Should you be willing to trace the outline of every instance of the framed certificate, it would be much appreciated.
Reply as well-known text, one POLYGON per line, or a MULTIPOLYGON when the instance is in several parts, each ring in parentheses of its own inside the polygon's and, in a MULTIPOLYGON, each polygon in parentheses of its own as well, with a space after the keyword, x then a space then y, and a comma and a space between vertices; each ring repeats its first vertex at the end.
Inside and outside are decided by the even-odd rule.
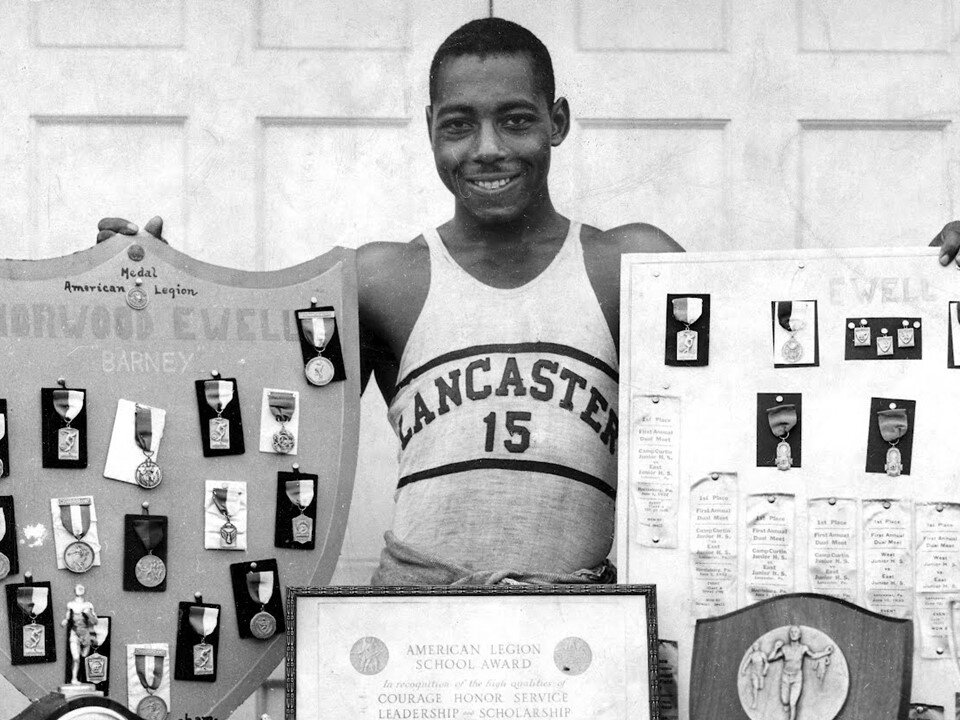
POLYGON ((657 703, 657 637, 655 587, 651 585, 566 586, 380 588, 360 587, 288 588, 287 602, 286 718, 291 719, 342 718, 361 720, 524 718, 566 718, 570 720, 651 720, 659 718, 657 703))

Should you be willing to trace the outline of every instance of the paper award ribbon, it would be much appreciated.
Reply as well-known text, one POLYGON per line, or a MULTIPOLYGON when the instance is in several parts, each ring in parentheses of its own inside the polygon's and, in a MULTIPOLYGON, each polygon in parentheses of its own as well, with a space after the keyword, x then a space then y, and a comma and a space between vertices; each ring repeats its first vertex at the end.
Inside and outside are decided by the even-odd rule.
POLYGON ((685 329, 677 333, 677 339, 676 360, 681 361, 696 361, 698 357, 698 333, 690 329, 690 325, 694 323, 701 317, 703 308, 703 298, 696 298, 687 297, 672 299, 673 314, 676 320, 685 325, 685 329))
POLYGON ((803 358, 803 348, 800 342, 796 339, 795 335, 806 326, 806 319, 807 307, 806 303, 796 303, 789 301, 778 301, 777 306, 778 323, 791 335, 782 347, 781 354, 786 363, 797 363, 803 358))
POLYGON ((237 539, 238 529, 232 522, 232 516, 236 513, 237 509, 238 499, 235 493, 227 486, 219 488, 213 488, 212 493, 213 501, 217 509, 226 521, 220 530, 221 545, 227 547, 235 545, 237 539))
POLYGON ((58 431, 58 460, 79 460, 80 444, 79 430, 72 428, 70 424, 83 408, 85 392, 78 390, 71 390, 59 388, 53 390, 52 401, 54 408, 58 414, 65 422, 65 426, 58 431))
POLYGON ((896 446, 909 427, 909 421, 905 408, 878 410, 878 421, 881 437, 891 445, 886 454, 885 470, 889 477, 898 477, 903 469, 901 453, 896 446))
POLYGON ((164 670, 164 660, 167 652, 159 649, 137 648, 134 651, 136 672, 141 685, 148 694, 138 704, 136 713, 146 720, 161 720, 167 717, 168 709, 163 699, 154 694, 161 684, 164 670))
MULTIPOLYGON (((10 560, 4 553, 0 552, 0 581, 9 574, 11 567, 10 560)), ((0 509, 0 540, 1 542, 6 535, 7 528, 5 512, 2 506, 0 509)))
POLYGON ((211 449, 230 449, 230 423, 228 419, 222 417, 222 412, 233 399, 234 395, 234 384, 228 381, 220 380, 205 380, 204 385, 205 397, 208 404, 218 415, 214 418, 209 419, 209 443, 211 449))
POLYGON ((152 553, 163 539, 163 526, 160 521, 144 517, 132 519, 133 530, 148 553, 138 560, 135 566, 135 577, 142 586, 152 588, 161 584, 166 577, 166 568, 162 559, 152 553))
POLYGON ((193 675, 212 675, 215 671, 213 652, 213 646, 206 642, 206 638, 214 632, 218 623, 219 609, 199 606, 189 606, 188 619, 191 627, 200 637, 200 642, 193 646, 193 675))
POLYGON ((265 606, 271 599, 273 593, 274 571, 265 571, 263 572, 247 572, 246 577, 248 593, 254 601, 260 604, 261 608, 250 620, 250 629, 254 637, 262 640, 267 639, 274 635, 276 631, 276 619, 265 610, 265 606))
POLYGON ((22 633, 22 648, 24 657, 40 657, 45 655, 45 627, 35 621, 47 609, 49 596, 49 588, 45 586, 22 586, 17 588, 17 602, 22 611, 29 617, 30 623, 23 626, 22 633))
POLYGON ((90 529, 91 519, 91 508, 92 500, 88 498, 66 498, 58 501, 61 521, 65 530, 76 539, 65 548, 63 557, 66 568, 75 573, 84 573, 93 566, 95 556, 93 548, 82 539, 90 529))
POLYGON ((312 385, 323 386, 331 381, 335 373, 334 364, 321 354, 332 337, 335 329, 335 314, 333 310, 316 310, 297 313, 301 332, 307 341, 317 352, 317 356, 309 360, 304 369, 306 378, 312 385))
POLYGON ((153 414, 151 408, 137 404, 135 408, 135 442, 144 454, 146 459, 136 468, 135 475, 136 482, 145 489, 151 489, 157 487, 162 480, 162 472, 160 466, 152 459, 155 451, 151 450, 153 433, 153 414))
POLYGON ((285 489, 287 497, 299 510, 299 515, 292 519, 292 535, 295 542, 303 544, 310 542, 313 535, 313 520, 304 514, 305 509, 309 506, 314 497, 314 484, 312 480, 294 480, 285 482, 285 489))
POLYGON ((270 391, 268 395, 268 406, 273 417, 280 425, 280 429, 273 435, 272 444, 274 451, 281 454, 290 453, 295 447, 295 436, 285 427, 285 423, 290 421, 295 411, 296 399, 293 393, 282 391, 270 391))
POLYGON ((86 680, 90 683, 98 684, 106 681, 108 674, 108 658, 98 652, 109 634, 109 622, 105 618, 101 618, 91 633, 91 652, 85 659, 86 680))
POLYGON ((780 439, 776 449, 776 465, 778 469, 784 471, 789 470, 792 465, 792 455, 791 448, 787 440, 790 432, 796 425, 798 418, 795 405, 790 404, 772 407, 767 409, 769 426, 774 435, 780 439))

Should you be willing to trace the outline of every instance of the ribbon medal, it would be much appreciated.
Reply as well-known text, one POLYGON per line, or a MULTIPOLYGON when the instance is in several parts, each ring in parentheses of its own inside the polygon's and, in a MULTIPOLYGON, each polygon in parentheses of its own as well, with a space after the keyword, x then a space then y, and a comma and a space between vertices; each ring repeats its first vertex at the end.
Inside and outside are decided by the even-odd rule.
POLYGON ((80 459, 80 435, 79 430, 72 428, 70 424, 84 406, 85 394, 83 390, 72 390, 57 388, 52 393, 54 407, 59 416, 65 421, 65 426, 58 431, 57 451, 59 460, 65 460, 76 461, 80 459))
POLYGON ((317 352, 317 356, 309 360, 305 366, 304 371, 307 381, 317 386, 324 386, 331 382, 336 372, 333 363, 321 354, 334 334, 335 326, 335 314, 333 310, 310 310, 297 313, 301 333, 306 340, 317 352))
MULTIPOLYGON (((1 580, 8 576, 11 568, 11 563, 9 558, 4 553, 0 552, 0 580, 1 580)), ((0 506, 0 541, 6 536, 7 525, 6 527, 6 516, 3 508, 0 506)))
MULTIPOLYGON (((0 413, 0 441, 6 436, 6 417, 5 413, 0 413)), ((0 459, 0 476, 4 475, 4 465, 2 459, 0 459)))
POLYGON ((232 548, 236 546, 238 531, 237 527, 232 523, 232 516, 236 515, 239 500, 235 490, 225 486, 220 488, 213 488, 212 493, 213 502, 220 513, 226 520, 220 530, 221 547, 232 548))
POLYGON ((93 548, 83 540, 90 528, 92 499, 88 498, 66 498, 58 501, 61 521, 65 530, 75 538, 64 550, 63 559, 67 569, 75 573, 84 573, 92 567, 95 559, 95 554, 93 548))
POLYGON ((24 657, 41 657, 45 655, 45 627, 35 621, 47 609, 49 597, 49 588, 45 586, 22 586, 17 588, 17 602, 22 611, 29 617, 30 622, 22 627, 22 647, 24 657))
POLYGON ((296 406, 296 397, 292 392, 280 391, 269 391, 268 396, 268 404, 271 414, 280 426, 279 430, 273 434, 272 445, 275 452, 281 454, 288 454, 295 448, 296 438, 284 425, 292 419, 296 406))
POLYGON ((676 360, 681 361, 696 361, 698 357, 698 333, 690 329, 690 325, 696 322, 702 316, 703 298, 676 298, 672 300, 673 314, 676 320, 685 325, 685 329, 677 332, 676 360))
POLYGON ((189 610, 188 619, 192 628, 200 637, 200 642, 193 646, 193 674, 198 676, 213 675, 215 671, 213 645, 206 642, 206 638, 213 633, 217 626, 219 615, 219 608, 196 606, 190 606, 189 610))
POLYGON ((206 380, 204 384, 205 396, 208 404, 218 415, 209 420, 209 443, 210 449, 225 450, 230 448, 230 421, 222 416, 223 411, 234 398, 234 385, 231 381, 217 380, 206 380))
POLYGON ((897 477, 901 475, 903 469, 901 452, 896 446, 909 429, 909 420, 905 409, 892 408, 892 409, 878 411, 878 421, 881 437, 891 445, 886 454, 886 459, 884 468, 888 476, 897 477))
POLYGON ((774 435, 780 439, 776 449, 776 465, 779 470, 786 471, 792 467, 792 451, 787 439, 791 431, 796 425, 798 418, 795 404, 789 404, 767 408, 769 426, 774 435))
POLYGON ((250 572, 246 573, 247 587, 250 596, 255 602, 260 604, 261 608, 251 619, 249 624, 251 632, 257 639, 266 640, 275 634, 277 625, 275 617, 265 610, 265 606, 270 600, 273 594, 274 571, 268 571, 264 572, 250 572))
POLYGON ((91 653, 85 658, 85 665, 86 679, 88 683, 98 684, 106 681, 108 676, 108 658, 98 652, 106 639, 109 632, 109 622, 105 619, 101 619, 92 633, 91 653))
POLYGON ((806 320, 805 316, 807 308, 806 304, 802 303, 795 304, 791 301, 779 301, 777 307, 778 323, 791 335, 781 348, 781 355, 784 361, 791 364, 800 362, 803 356, 804 348, 796 338, 796 333, 806 327, 806 320))
POLYGON ((143 587, 154 588, 161 584, 166 576, 166 568, 162 559, 152 553, 163 538, 163 524, 157 521, 141 517, 132 520, 133 528, 136 534, 147 553, 137 561, 134 571, 137 580, 143 587))
POLYGON ((285 482, 285 490, 288 498, 299 510, 299 515, 292 519, 292 535, 294 542, 302 544, 309 543, 313 538, 313 520, 304 514, 305 509, 309 506, 314 497, 314 484, 312 480, 294 480, 285 482))
POLYGON ((893 338, 888 333, 887 327, 880 330, 882 334, 877 337, 876 342, 876 350, 878 356, 890 356, 894 354, 893 343, 893 338))
POLYGON ((137 404, 135 410, 135 442, 144 454, 146 459, 136 468, 135 477, 137 484, 146 489, 156 488, 162 481, 162 472, 160 466, 152 459, 156 451, 152 449, 153 427, 153 417, 152 408, 137 404))
POLYGON ((136 648, 134 651, 136 672, 141 685, 148 694, 138 704, 136 713, 146 720, 165 720, 168 713, 167 705, 162 698, 154 694, 161 684, 164 670, 164 662, 167 652, 162 649, 136 648))

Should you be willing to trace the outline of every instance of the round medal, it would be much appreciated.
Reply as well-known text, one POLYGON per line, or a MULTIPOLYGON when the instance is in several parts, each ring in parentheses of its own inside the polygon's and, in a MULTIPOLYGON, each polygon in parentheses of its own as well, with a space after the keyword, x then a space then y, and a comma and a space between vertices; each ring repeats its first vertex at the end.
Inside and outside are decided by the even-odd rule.
POLYGON ((253 635, 260 640, 271 638, 276 632, 276 620, 271 614, 265 611, 260 611, 254 615, 250 622, 250 628, 253 635))
POLYGON ((142 586, 152 588, 161 584, 165 578, 166 574, 166 569, 162 559, 152 554, 148 554, 140 558, 135 565, 135 577, 142 586))
POLYGON ((133 287, 128 292, 126 296, 126 301, 129 307, 135 310, 142 310, 146 308, 149 301, 147 294, 141 287, 133 287))
POLYGON ((288 430, 283 427, 273 435, 272 444, 275 452, 282 454, 290 453, 294 449, 295 443, 294 435, 288 430))
POLYGON ((152 459, 148 458, 138 466, 135 472, 135 478, 137 483, 142 487, 146 489, 151 489, 156 487, 162 482, 162 472, 160 467, 152 459))
POLYGON ((305 367, 304 372, 307 380, 312 384, 318 386, 323 386, 329 383, 333 378, 335 371, 333 363, 328 359, 322 356, 317 356, 308 361, 305 367))
POLYGON ((146 720, 164 720, 168 714, 168 709, 163 699, 155 695, 148 695, 141 700, 137 707, 137 715, 146 720))
POLYGON ((0 461, 0 476, 4 475, 5 469, 4 465, 1 459, 0 461))
POLYGON ((63 558, 67 569, 75 573, 82 573, 87 571, 93 566, 94 558, 94 552, 90 545, 80 539, 69 544, 65 550, 63 558))
POLYGON ((0 552, 0 579, 4 578, 9 574, 11 567, 9 558, 4 554, 0 552))
POLYGON ((782 348, 782 355, 784 360, 790 363, 796 363, 803 357, 803 346, 794 337, 790 337, 784 344, 782 348))

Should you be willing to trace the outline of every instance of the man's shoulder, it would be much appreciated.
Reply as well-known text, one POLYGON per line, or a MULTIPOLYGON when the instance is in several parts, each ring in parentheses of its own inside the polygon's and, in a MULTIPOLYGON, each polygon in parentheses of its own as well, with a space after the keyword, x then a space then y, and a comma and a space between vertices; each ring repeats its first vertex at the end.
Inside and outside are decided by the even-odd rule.
POLYGON ((361 286, 389 284, 395 281, 404 280, 409 281, 411 277, 429 271, 429 250, 422 235, 408 242, 394 242, 380 241, 361 245, 357 250, 357 266, 361 286))
POLYGON ((665 232, 652 224, 638 222, 621 225, 602 232, 597 231, 597 235, 595 240, 601 251, 614 252, 618 254, 638 252, 648 253, 659 252, 682 252, 683 248, 665 232))

